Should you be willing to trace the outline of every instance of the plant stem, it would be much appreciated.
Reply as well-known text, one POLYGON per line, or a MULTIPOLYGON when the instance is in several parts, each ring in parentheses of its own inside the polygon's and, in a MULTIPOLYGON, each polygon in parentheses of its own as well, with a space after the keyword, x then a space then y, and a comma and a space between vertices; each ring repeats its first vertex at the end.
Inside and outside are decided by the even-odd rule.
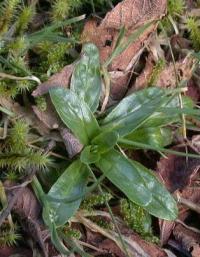
MULTIPOLYGON (((111 219, 116 229, 119 236, 119 238, 121 242, 123 249, 127 257, 129 257, 129 255, 127 251, 126 246, 123 239, 119 228, 116 222, 110 206, 107 200, 105 198, 106 207, 107 207, 110 214, 111 219)), ((88 164, 88 168, 95 182, 97 182, 96 176, 95 175, 89 165, 88 164)), ((101 186, 99 183, 98 188, 100 193, 103 194, 103 191, 101 186)))

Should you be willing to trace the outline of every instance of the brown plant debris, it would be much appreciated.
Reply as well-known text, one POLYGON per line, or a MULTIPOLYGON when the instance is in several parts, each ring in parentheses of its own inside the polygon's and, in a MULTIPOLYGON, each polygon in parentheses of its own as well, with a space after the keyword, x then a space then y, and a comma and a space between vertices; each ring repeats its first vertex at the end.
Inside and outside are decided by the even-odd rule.
MULTIPOLYGON (((125 0, 120 3, 112 10, 109 12, 99 25, 97 20, 93 19, 88 21, 85 26, 82 36, 84 41, 90 41, 96 44, 100 51, 101 63, 105 62, 106 60, 111 54, 115 46, 119 33, 120 28, 125 25, 126 31, 125 40, 140 26, 150 21, 155 21, 161 18, 165 14, 166 10, 166 0, 142 0, 144 1, 136 0, 125 0)), ((121 71, 120 77, 118 73, 117 81, 118 79, 123 83, 117 83, 113 80, 116 78, 111 76, 111 95, 114 99, 118 99, 122 97, 127 89, 127 83, 131 76, 134 64, 135 64, 142 52, 142 49, 145 43, 156 28, 156 24, 152 24, 149 28, 145 30, 137 40, 133 43, 121 54, 115 58, 109 68, 109 72, 114 72, 121 71)))

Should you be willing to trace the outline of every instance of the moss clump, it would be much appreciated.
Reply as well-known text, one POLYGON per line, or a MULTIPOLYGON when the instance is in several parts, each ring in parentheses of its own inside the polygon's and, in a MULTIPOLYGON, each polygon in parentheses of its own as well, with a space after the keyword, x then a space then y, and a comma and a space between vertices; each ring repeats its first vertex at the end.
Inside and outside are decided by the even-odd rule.
POLYGON ((155 85, 156 82, 160 74, 165 67, 166 63, 165 64, 165 60, 161 59, 159 60, 158 60, 154 67, 148 83, 148 86, 152 86, 155 85))
POLYGON ((200 49, 200 31, 198 23, 196 19, 192 17, 189 17, 187 20, 187 24, 186 24, 188 29, 190 33, 190 38, 192 41, 193 46, 195 50, 195 51, 199 51, 200 49))
POLYGON ((82 203, 81 208, 89 211, 92 211, 95 206, 98 206, 103 205, 107 202, 111 200, 112 196, 110 193, 106 193, 102 194, 94 194, 87 197, 82 203))
POLYGON ((0 168, 10 170, 11 170, 13 174, 14 170, 16 173, 20 172, 24 172, 27 168, 32 167, 34 167, 38 169, 43 169, 47 166, 50 165, 51 162, 47 154, 45 154, 38 150, 38 151, 33 150, 28 144, 29 133, 29 129, 27 124, 23 120, 19 120, 17 121, 16 121, 11 129, 9 129, 9 133, 7 139, 6 139, 3 151, 0 152, 0 168))
POLYGON ((122 199, 120 203, 120 208, 122 216, 127 225, 132 229, 139 234, 146 240, 157 243, 158 242, 158 238, 153 235, 152 231, 151 222, 151 218, 150 214, 146 212, 143 208, 125 199, 122 199))

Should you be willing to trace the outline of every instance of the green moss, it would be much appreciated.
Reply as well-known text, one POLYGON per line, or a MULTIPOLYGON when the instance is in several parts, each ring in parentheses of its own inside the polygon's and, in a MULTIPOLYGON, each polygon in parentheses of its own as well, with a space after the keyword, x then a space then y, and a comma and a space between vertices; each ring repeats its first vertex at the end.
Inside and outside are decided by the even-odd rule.
POLYGON ((110 193, 106 193, 98 195, 96 193, 96 195, 94 194, 87 197, 82 203, 81 208, 84 209, 91 211, 95 206, 97 206, 104 205, 106 201, 107 201, 111 200, 112 196, 110 193))
POLYGON ((185 9, 185 1, 183 0, 168 0, 168 7, 167 5, 168 15, 169 13, 172 17, 177 15, 178 13, 179 15, 183 14, 183 13, 185 9))
POLYGON ((62 229, 63 234, 67 236, 67 237, 71 237, 79 240, 81 237, 81 232, 77 229, 75 229, 71 227, 67 224, 68 225, 65 225, 62 229))
POLYGON ((158 242, 158 238, 154 236, 153 235, 151 225, 151 217, 149 213, 147 212, 141 207, 125 199, 122 199, 120 203, 121 214, 122 214, 124 220, 129 227, 139 234, 146 240, 153 242, 158 242))
POLYGON ((161 59, 159 60, 158 60, 153 69, 153 71, 151 75, 149 80, 148 85, 149 86, 155 85, 156 82, 160 74, 165 67, 166 63, 165 64, 165 60, 161 59))
POLYGON ((1 226, 0 231, 0 245, 1 247, 10 246, 8 247, 12 246, 17 245, 17 242, 21 239, 21 235, 18 233, 19 229, 17 225, 15 223, 14 226, 12 228, 7 224, 9 223, 5 223, 1 226))
POLYGON ((16 175, 19 172, 24 172, 27 168, 34 167, 38 169, 43 169, 47 166, 51 164, 51 160, 50 160, 48 155, 43 153, 40 151, 33 150, 32 148, 28 146, 29 131, 29 127, 28 126, 25 122, 24 120, 20 120, 16 121, 11 129, 9 129, 9 133, 7 138, 6 139, 4 149, 0 154, 0 168, 9 170, 16 171, 16 175))
POLYGON ((9 149, 13 152, 19 153, 23 153, 26 152, 27 148, 27 143, 29 128, 27 124, 22 120, 17 120, 14 125, 10 130, 10 132, 8 140, 9 149))
POLYGON ((47 107, 47 103, 45 97, 38 97, 35 99, 36 103, 36 104, 39 109, 39 110, 44 111, 46 111, 47 107))
POLYGON ((24 6, 21 8, 21 12, 17 20, 16 25, 16 34, 22 34, 27 30, 28 26, 33 19, 33 17, 34 17, 36 13, 35 9, 35 5, 31 5, 27 6, 24 6))
POLYGON ((7 31, 9 27, 9 26, 13 20, 15 16, 17 9, 20 3, 20 0, 5 0, 7 1, 3 1, 0 5, 0 35, 1 35, 7 31))
POLYGON ((195 18, 191 17, 190 16, 187 20, 187 27, 190 33, 190 39, 192 40, 193 46, 195 50, 195 51, 199 51, 200 49, 200 31, 197 20, 195 18))

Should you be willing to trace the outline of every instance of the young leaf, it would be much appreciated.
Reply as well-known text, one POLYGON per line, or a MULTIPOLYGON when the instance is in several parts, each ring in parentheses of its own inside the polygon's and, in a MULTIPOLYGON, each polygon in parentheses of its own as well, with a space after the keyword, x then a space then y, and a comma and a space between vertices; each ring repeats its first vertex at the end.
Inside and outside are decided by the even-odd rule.
MULTIPOLYGON (((72 163, 58 179, 48 192, 48 196, 57 198, 62 199, 67 196, 68 197, 74 197, 77 195, 83 194, 86 188, 86 184, 87 180, 89 174, 87 166, 82 163, 78 160, 72 163)), ((76 212, 79 207, 82 198, 70 203, 56 202, 52 201, 47 204, 44 208, 43 215, 44 221, 49 219, 48 217, 49 213, 52 220, 58 226, 64 225, 68 220, 76 212)))
POLYGON ((79 97, 85 101, 90 108, 92 112, 95 112, 99 104, 99 101, 101 89, 100 63, 99 57, 99 53, 98 49, 95 45, 91 43, 86 43, 83 47, 80 61, 76 64, 72 77, 71 81, 71 85, 70 87, 79 97))
POLYGON ((106 118, 102 121, 102 130, 111 130, 119 133, 120 137, 127 135, 136 129, 140 126, 154 113, 165 103, 165 105, 169 98, 166 95, 166 91, 162 90, 158 88, 149 88, 137 92, 123 99, 106 118))
POLYGON ((87 145, 89 144, 90 140, 96 136, 99 132, 100 129, 96 120, 89 108, 83 100, 78 97, 75 93, 68 89, 60 88, 55 88, 51 90, 50 89, 50 93, 51 99, 58 113, 62 120, 72 131, 82 144, 87 145))
POLYGON ((172 220, 176 218, 177 214, 177 208, 176 203, 169 193, 164 187, 157 179, 152 172, 140 164, 134 161, 129 160, 124 156, 115 150, 111 150, 111 151, 101 156, 100 161, 96 164, 103 172, 110 181, 116 186, 132 201, 141 206, 154 216, 164 219, 168 220, 172 220))
POLYGON ((108 151, 116 145, 118 138, 118 134, 116 132, 112 131, 105 131, 101 133, 91 141, 92 145, 97 146, 98 148, 98 152, 103 153, 107 152, 108 151))
POLYGON ((94 163, 98 161, 99 161, 100 157, 100 152, 99 154, 98 150, 96 146, 88 145, 90 146, 86 146, 81 153, 80 158, 81 162, 85 164, 89 164, 94 163))

